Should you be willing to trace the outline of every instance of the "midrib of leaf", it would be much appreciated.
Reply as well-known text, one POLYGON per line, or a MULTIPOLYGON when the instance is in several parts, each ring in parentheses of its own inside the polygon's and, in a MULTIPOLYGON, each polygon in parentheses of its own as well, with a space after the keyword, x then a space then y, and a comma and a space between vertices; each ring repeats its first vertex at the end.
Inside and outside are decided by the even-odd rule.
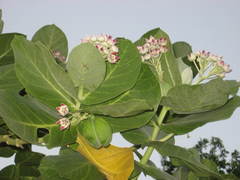
POLYGON ((11 50, 12 49, 8 49, 8 51, 4 52, 0 57, 0 61, 2 58, 3 57, 8 54, 11 50))
POLYGON ((94 134, 96 138, 95 139, 97 140, 98 144, 102 144, 101 143, 98 137, 96 132, 96 128, 95 128, 93 120, 91 120, 91 122, 93 129, 94 134))
POLYGON ((53 43, 53 39, 55 28, 51 28, 51 32, 49 38, 49 43, 48 41, 49 45, 49 48, 51 48, 53 43))

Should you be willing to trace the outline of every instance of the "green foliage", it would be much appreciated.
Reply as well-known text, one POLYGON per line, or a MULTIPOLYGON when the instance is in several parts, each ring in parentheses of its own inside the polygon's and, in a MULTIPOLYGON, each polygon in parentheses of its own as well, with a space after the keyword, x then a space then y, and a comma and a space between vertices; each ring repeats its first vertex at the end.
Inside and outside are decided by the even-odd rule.
POLYGON ((22 37, 16 36, 12 43, 16 64, 16 73, 18 78, 23 85, 26 89, 29 94, 37 98, 42 102, 50 107, 54 108, 60 105, 60 103, 64 103, 68 105, 73 108, 75 107, 76 91, 72 82, 67 73, 59 66, 55 63, 49 51, 43 44, 39 42, 33 43, 29 41, 22 37))
POLYGON ((190 114, 204 112, 216 109, 217 108, 222 106, 228 101, 229 95, 234 95, 237 93, 239 86, 239 82, 235 81, 223 81, 221 78, 212 80, 205 84, 195 85, 183 85, 172 88, 168 93, 167 96, 162 99, 161 104, 164 106, 170 107, 175 113, 180 114, 190 114))
POLYGON ((64 152, 60 152, 60 155, 56 156, 46 156, 41 162, 39 169, 43 178, 45 179, 58 180, 82 180, 86 179, 97 180, 103 180, 105 179, 103 175, 99 172, 95 166, 94 166, 78 153, 70 150, 64 150, 64 152))
POLYGON ((6 180, 17 180, 27 178, 32 178, 39 177, 40 175, 38 168, 39 165, 41 160, 44 156, 43 154, 29 151, 20 151, 16 153, 15 160, 15 165, 10 165, 6 167, 0 171, 0 178, 6 180))
MULTIPOLYGON (((15 165, 10 165, 0 171, 0 179, 18 180, 37 179, 69 180, 80 179, 102 180, 106 179, 99 171, 107 175, 109 180, 111 176, 128 177, 133 168, 133 150, 141 161, 135 163, 135 168, 131 176, 131 180, 136 180, 141 172, 156 179, 170 180, 179 179, 198 179, 202 180, 213 179, 234 179, 239 171, 239 152, 233 152, 231 164, 232 169, 227 170, 232 173, 223 177, 218 167, 218 163, 225 165, 222 161, 217 161, 213 158, 204 158, 193 149, 185 149, 174 145, 174 136, 187 133, 207 123, 229 118, 240 105, 240 97, 236 96, 239 88, 239 82, 232 80, 223 80, 219 78, 209 81, 204 81, 193 86, 194 77, 198 77, 197 65, 189 61, 188 56, 192 51, 191 46, 185 42, 177 42, 172 44, 168 35, 159 28, 151 30, 145 34, 135 43, 123 38, 114 39, 110 36, 94 36, 90 37, 93 42, 95 38, 100 45, 108 48, 109 52, 114 53, 105 56, 120 58, 116 63, 109 63, 102 54, 103 49, 88 43, 83 43, 74 48, 66 61, 68 54, 68 43, 65 35, 56 25, 48 25, 39 29, 30 41, 23 35, 17 33, 0 34, 0 156, 9 158, 15 154, 15 165), (58 147, 67 147, 80 151, 82 155, 67 148, 62 148, 59 155, 43 157, 42 154, 31 152, 31 144, 43 145, 49 148, 58 147), (157 42, 164 42, 160 45, 164 50, 160 54, 151 56, 152 63, 141 59, 143 54, 140 48, 150 46, 149 40, 157 42), (171 160, 169 174, 157 168, 150 158, 154 149, 171 160), (133 148, 120 148, 110 145, 113 133, 118 133, 119 131, 126 140, 133 144, 133 148), (143 155, 138 152, 138 148, 147 146, 147 150, 143 155), (120 163, 115 167, 115 162, 127 161, 126 168, 120 163), (104 159, 94 157, 96 152, 102 153, 104 159), (106 162, 111 158, 111 167, 107 167, 106 162), (110 158, 105 158, 110 154, 115 154, 110 158), (91 149, 91 154, 87 150, 91 149), (92 165, 87 159, 91 160, 92 165)), ((3 24, 0 10, 0 33, 1 33, 3 24)), ((150 53, 156 53, 152 49, 150 53)))
POLYGON ((160 91, 159 85, 154 75, 150 69, 147 65, 143 64, 138 78, 136 83, 133 88, 127 91, 119 96, 99 105, 87 106, 83 107, 84 111, 92 113, 97 114, 107 115, 113 117, 129 116, 138 114, 148 110, 156 110, 159 104, 161 96, 160 91), (146 86, 148 87, 150 88, 146 88, 146 86))
POLYGON ((177 134, 184 134, 189 132, 209 122, 212 122, 226 119, 230 118, 233 113, 237 107, 238 108, 240 105, 240 97, 238 96, 231 98, 228 102, 221 107, 214 110, 203 113, 199 113, 188 115, 184 117, 173 117, 169 119, 168 119, 167 123, 162 125, 162 129, 167 132, 177 134))
POLYGON ((117 96, 133 87, 136 82, 140 72, 141 66, 141 59, 137 49, 134 44, 130 41, 125 39, 119 39, 117 43, 117 45, 119 49, 119 54, 121 61, 120 61, 116 64, 108 64, 107 69, 107 73, 104 80, 98 88, 87 96, 83 102, 84 105, 96 104, 104 102, 117 96), (108 90, 111 89, 111 91, 108 90))

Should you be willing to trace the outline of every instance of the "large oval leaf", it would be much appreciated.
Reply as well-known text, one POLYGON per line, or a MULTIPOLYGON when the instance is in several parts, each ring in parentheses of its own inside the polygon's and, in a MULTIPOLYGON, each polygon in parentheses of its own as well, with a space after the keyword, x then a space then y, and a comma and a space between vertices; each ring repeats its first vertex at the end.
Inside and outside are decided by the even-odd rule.
POLYGON ((37 98, 42 102, 47 105, 53 108, 57 107, 60 103, 65 103, 71 107, 75 107, 76 91, 72 82, 67 73, 54 61, 52 56, 47 48, 40 42, 34 43, 28 41, 22 37, 16 36, 12 43, 16 64, 16 73, 18 78, 23 85, 26 89, 28 93, 37 98))
POLYGON ((140 56, 136 47, 131 41, 124 39, 119 39, 117 43, 119 50, 120 61, 115 64, 112 64, 108 63, 107 68, 107 73, 105 78, 101 85, 94 91, 88 95, 84 101, 83 100, 83 104, 87 105, 96 104, 106 101, 115 97, 133 87, 137 80, 141 67, 141 60, 140 56))
POLYGON ((58 125, 54 123, 60 118, 58 114, 54 111, 43 105, 34 99, 28 96, 22 97, 15 93, 13 93, 8 90, 4 91, 5 90, 0 90, 0 113, 3 119, 9 128, 11 130, 22 139, 30 143, 39 144, 38 134, 40 130, 44 130, 48 132, 48 134, 41 138, 41 143, 45 143, 47 147, 51 148, 54 147, 72 143, 76 141, 76 125, 74 124, 68 129, 60 132, 58 125))
POLYGON ((33 43, 34 42, 40 41, 41 42, 52 51, 59 51, 63 56, 67 57, 68 51, 68 42, 66 37, 63 31, 55 25, 53 23, 52 25, 48 25, 44 26, 37 31, 34 35, 32 39, 33 43))
POLYGON ((109 180, 124 180, 128 179, 134 168, 134 160, 133 155, 132 148, 122 148, 111 145, 105 148, 97 149, 91 147, 83 137, 79 136, 77 140, 77 142, 79 145, 77 149, 81 154, 96 166, 97 166, 100 171, 104 174, 105 174, 108 179, 109 180))
MULTIPOLYGON (((106 66, 105 61, 100 53, 97 49, 96 47, 89 43, 83 43, 73 49, 69 56, 68 60, 67 69, 71 78, 73 81, 75 86, 78 87, 80 91, 84 91, 85 88, 88 91, 92 91, 96 89, 104 79, 106 71, 106 66)), ((78 94, 80 95, 79 99, 83 99, 83 97, 80 97, 84 94, 78 94)))
POLYGON ((161 129, 162 129, 167 132, 177 134, 179 135, 188 133, 189 132, 209 122, 212 122, 226 119, 230 118, 233 113, 237 107, 238 108, 240 105, 240 96, 239 98, 238 96, 231 99, 223 106, 215 110, 207 112, 194 114, 183 117, 177 117, 169 119, 168 119, 167 123, 162 125, 161 129))
POLYGON ((121 95, 111 100, 104 103, 98 105, 88 106, 82 107, 85 111, 97 114, 107 115, 113 117, 121 117, 135 115, 143 112, 149 110, 156 110, 159 104, 161 96, 160 89, 159 85, 156 78, 150 69, 146 64, 143 64, 137 81, 134 87, 121 95))
POLYGON ((183 85, 172 88, 168 93, 167 96, 162 98, 161 104, 165 106, 170 107, 175 113, 182 114, 188 114, 204 112, 215 109, 223 105, 228 101, 229 95, 235 95, 237 92, 240 84, 236 81, 231 80, 227 80, 225 81, 219 78, 208 82, 209 83, 197 85, 183 85))

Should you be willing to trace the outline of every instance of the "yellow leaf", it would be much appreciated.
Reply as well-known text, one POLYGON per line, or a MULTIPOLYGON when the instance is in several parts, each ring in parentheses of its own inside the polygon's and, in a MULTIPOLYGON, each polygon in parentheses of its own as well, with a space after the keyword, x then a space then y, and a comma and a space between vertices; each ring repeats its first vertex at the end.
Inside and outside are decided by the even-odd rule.
POLYGON ((88 143, 83 137, 79 136, 77 140, 77 142, 79 145, 77 149, 79 152, 95 165, 96 165, 101 172, 106 175, 107 179, 110 180, 127 180, 131 173, 132 173, 134 166, 134 160, 133 155, 132 148, 122 148, 111 145, 105 148, 96 149, 89 145, 88 143))

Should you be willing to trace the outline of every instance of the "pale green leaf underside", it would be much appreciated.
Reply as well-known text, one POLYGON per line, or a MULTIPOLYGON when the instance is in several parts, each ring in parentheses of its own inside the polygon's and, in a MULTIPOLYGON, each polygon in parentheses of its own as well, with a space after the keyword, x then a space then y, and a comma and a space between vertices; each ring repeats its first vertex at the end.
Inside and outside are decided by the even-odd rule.
POLYGON ((40 42, 34 43, 26 40, 22 37, 15 37, 12 43, 16 64, 16 73, 18 78, 23 85, 26 89, 28 93, 35 97, 45 104, 50 106, 52 108, 58 107, 60 103, 64 103, 73 107, 75 107, 76 91, 72 82, 68 75, 54 60, 48 49, 40 42))
MULTIPOLYGON (((73 49, 70 54, 68 60, 67 69, 69 73, 69 75, 73 81, 75 86, 80 88, 79 89, 81 90, 81 88, 85 89, 88 91, 92 91, 96 89, 104 79, 106 71, 106 66, 105 61, 99 51, 91 44, 87 43, 83 43, 73 49)), ((82 97, 79 98, 82 99, 82 97)))

